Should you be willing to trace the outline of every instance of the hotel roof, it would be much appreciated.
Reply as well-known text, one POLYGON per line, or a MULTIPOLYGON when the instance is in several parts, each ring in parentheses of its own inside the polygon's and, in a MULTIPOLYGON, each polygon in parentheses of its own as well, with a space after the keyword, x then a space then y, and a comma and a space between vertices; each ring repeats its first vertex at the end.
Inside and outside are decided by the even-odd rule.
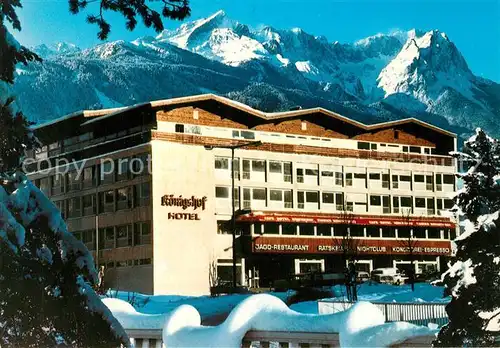
POLYGON ((141 103, 126 107, 95 110, 85 110, 73 113, 40 125, 32 127, 34 130, 74 118, 78 117, 90 118, 90 120, 82 122, 82 126, 89 125, 114 116, 123 113, 144 108, 160 109, 166 107, 172 107, 206 101, 213 101, 238 110, 258 118, 264 121, 280 121, 289 118, 314 115, 319 113, 349 124, 362 130, 371 131, 383 128, 405 124, 412 123, 445 135, 456 138, 456 134, 415 118, 409 118, 367 125, 334 112, 321 107, 280 112, 264 112, 228 98, 212 94, 204 94, 200 95, 190 96, 141 103))

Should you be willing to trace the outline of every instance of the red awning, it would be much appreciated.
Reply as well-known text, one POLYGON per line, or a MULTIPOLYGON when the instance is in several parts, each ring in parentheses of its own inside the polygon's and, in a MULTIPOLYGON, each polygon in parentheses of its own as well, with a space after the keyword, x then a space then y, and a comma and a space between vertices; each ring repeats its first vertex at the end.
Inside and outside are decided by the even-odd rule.
MULTIPOLYGON (((288 214, 282 213, 261 212, 257 213, 251 213, 238 216, 237 221, 262 222, 304 223, 319 224, 346 224, 346 219, 338 215, 333 215, 298 214, 288 214)), ((409 220, 399 217, 366 216, 350 218, 349 223, 357 225, 390 226, 403 226, 426 227, 434 227, 455 228, 455 224, 450 219, 438 218, 420 218, 422 217, 410 218, 409 220)))

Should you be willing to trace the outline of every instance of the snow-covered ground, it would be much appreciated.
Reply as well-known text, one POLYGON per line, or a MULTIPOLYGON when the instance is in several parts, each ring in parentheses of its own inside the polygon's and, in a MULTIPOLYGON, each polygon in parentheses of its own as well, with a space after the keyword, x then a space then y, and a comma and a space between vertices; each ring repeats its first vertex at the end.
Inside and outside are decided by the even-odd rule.
MULTIPOLYGON (((410 285, 405 285, 399 286, 366 282, 359 286, 358 291, 358 300, 372 302, 391 302, 404 303, 415 302, 419 303, 436 302, 446 303, 450 301, 449 297, 443 298, 443 287, 435 286, 425 283, 419 283, 415 284, 415 292, 411 291, 410 285)), ((292 305, 290 308, 298 312, 316 314, 318 313, 318 308, 317 301, 307 301, 292 305)), ((341 286, 337 286, 333 288, 333 292, 337 295, 336 299, 341 300, 345 300, 345 288, 341 286)))
MULTIPOLYGON (((181 305, 191 305, 198 311, 202 319, 228 313, 236 306, 251 295, 247 294, 224 295, 217 297, 203 296, 197 297, 169 295, 162 295, 152 296, 139 294, 135 294, 135 299, 132 307, 126 307, 126 311, 134 308, 139 314, 158 315, 168 314, 181 305)), ((369 283, 367 282, 358 287, 358 300, 372 302, 416 302, 420 303, 431 302, 440 302, 445 303, 449 301, 449 297, 443 298, 443 288, 425 283, 419 283, 415 284, 415 290, 413 293, 409 285, 398 286, 383 284, 369 283)), ((295 304, 289 308, 301 313, 318 314, 318 308, 317 301, 308 301, 295 304)), ((120 292, 110 291, 108 295, 128 302, 132 294, 125 292, 120 292)), ((345 287, 340 286, 335 286, 332 290, 338 300, 344 300, 345 287)), ((274 292, 270 294, 284 301, 293 294, 291 292, 274 292)), ((104 301, 109 305, 114 301, 104 301)))
MULTIPOLYGON (((424 283, 415 285, 415 293, 408 285, 398 286, 364 283, 359 288, 359 302, 352 307, 342 312, 332 314, 318 315, 318 301, 301 302, 288 307, 284 301, 293 293, 274 293, 254 295, 242 294, 213 297, 159 296, 135 295, 133 306, 125 301, 130 301, 131 294, 126 292, 110 292, 111 297, 102 300, 126 329, 161 329, 163 333, 163 341, 170 347, 183 346, 198 347, 216 346, 239 347, 245 334, 248 330, 303 332, 326 332, 339 333, 341 346, 387 346, 414 336, 435 335, 436 327, 429 328, 404 322, 385 322, 385 318, 381 311, 369 302, 447 302, 450 298, 442 298, 443 288, 424 283), (201 320, 230 313, 221 324, 214 326, 203 326, 201 320)), ((332 289, 338 300, 344 300, 343 287, 337 286, 332 289)))
MULTIPOLYGON (((131 296, 135 296, 132 307, 138 312, 144 314, 165 314, 170 312, 182 305, 191 305, 199 312, 202 318, 206 318, 230 312, 235 306, 253 294, 244 294, 224 295, 216 297, 206 296, 192 297, 194 296, 160 295, 153 296, 138 294, 133 295, 127 292, 121 292, 109 291, 108 296, 117 298, 125 301, 130 302, 131 296)), ((280 292, 274 292, 270 294, 284 301, 292 293, 280 292)), ((106 299, 105 303, 108 303, 106 299)))

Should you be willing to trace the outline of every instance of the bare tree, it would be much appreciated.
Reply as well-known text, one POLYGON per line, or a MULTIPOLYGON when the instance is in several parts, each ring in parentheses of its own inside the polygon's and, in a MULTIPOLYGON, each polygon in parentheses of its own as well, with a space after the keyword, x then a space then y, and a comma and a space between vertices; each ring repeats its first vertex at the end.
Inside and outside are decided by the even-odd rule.
POLYGON ((348 262, 355 262, 358 256, 358 252, 359 240, 352 237, 352 232, 354 227, 355 215, 345 200, 342 202, 342 209, 340 215, 340 219, 342 223, 335 234, 338 237, 340 233, 340 238, 334 238, 334 245, 336 246, 336 250, 340 250, 342 257, 342 263, 345 270, 345 279, 344 281, 346 288, 348 299, 357 298, 357 288, 356 281, 351 282, 350 276, 346 266, 348 262))
POLYGON ((216 287, 218 287, 221 283, 217 273, 217 262, 215 258, 211 258, 211 260, 209 264, 209 274, 208 272, 209 278, 209 284, 212 296, 218 296, 218 295, 217 291, 214 291, 216 287))
POLYGON ((403 224, 398 231, 398 239, 401 234, 403 237, 399 239, 399 243, 400 247, 404 248, 408 255, 410 260, 410 268, 408 276, 409 278, 408 280, 411 286, 412 291, 414 291, 415 277, 415 269, 414 265, 415 259, 415 251, 418 246, 418 242, 414 236, 412 229, 412 218, 410 210, 402 210, 401 215, 403 224), (404 233, 400 233, 400 231, 404 233))

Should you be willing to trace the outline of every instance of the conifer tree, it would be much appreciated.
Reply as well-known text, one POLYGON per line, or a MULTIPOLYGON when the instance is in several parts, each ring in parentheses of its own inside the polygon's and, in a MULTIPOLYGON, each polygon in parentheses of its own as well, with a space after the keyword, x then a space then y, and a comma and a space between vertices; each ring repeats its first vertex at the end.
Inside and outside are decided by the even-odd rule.
POLYGON ((463 153, 453 154, 468 170, 463 174, 457 174, 463 181, 463 187, 455 197, 455 209, 463 217, 465 224, 465 231, 455 239, 456 251, 449 264, 449 268, 442 276, 442 282, 445 287, 445 295, 451 295, 451 301, 446 308, 450 322, 442 328, 434 344, 436 346, 487 346, 498 345, 494 338, 500 334, 500 221, 499 213, 500 205, 500 145, 498 140, 491 138, 478 128, 475 135, 465 142, 463 153))
MULTIPOLYGON (((55 206, 19 171, 25 150, 34 148, 36 143, 29 131, 30 124, 16 105, 8 87, 14 82, 16 65, 41 60, 38 56, 18 43, 6 27, 7 23, 15 30, 21 30, 21 24, 15 11, 21 7, 21 0, 0 0, 0 347, 114 347, 130 345, 127 336, 123 329, 93 290, 99 280, 92 257, 87 248, 70 233, 55 206)), ((97 15, 89 15, 86 21, 99 27, 98 37, 104 39, 109 35, 110 26, 103 16, 107 12, 118 12, 126 18, 128 29, 133 30, 137 23, 137 17, 141 18, 146 26, 158 31, 163 29, 160 14, 148 7, 149 0, 100 0, 96 2, 84 0, 69 0, 70 11, 74 14, 85 8, 97 5, 97 15)), ((181 19, 189 15, 188 0, 162 0, 164 18, 181 19)))

